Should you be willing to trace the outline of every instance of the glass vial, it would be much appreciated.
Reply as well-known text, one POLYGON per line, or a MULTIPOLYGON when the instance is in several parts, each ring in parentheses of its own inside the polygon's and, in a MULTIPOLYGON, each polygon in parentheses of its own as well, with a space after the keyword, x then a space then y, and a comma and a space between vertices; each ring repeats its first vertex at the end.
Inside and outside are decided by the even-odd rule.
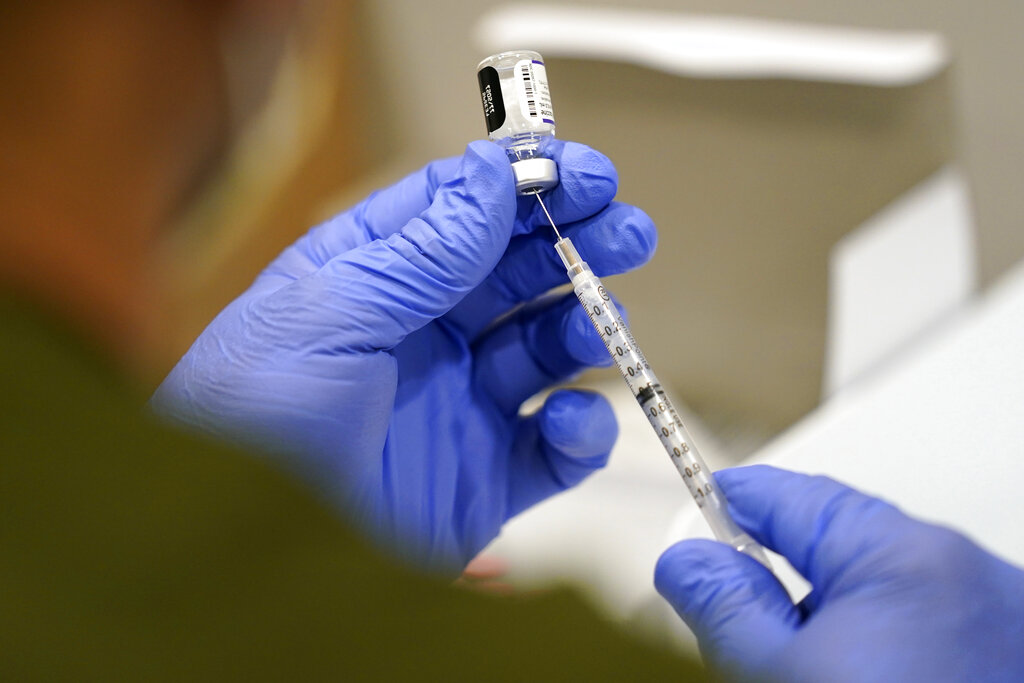
POLYGON ((499 53, 481 61, 478 67, 478 80, 489 139, 505 148, 511 162, 519 194, 531 194, 549 189, 559 183, 556 163, 546 156, 546 149, 555 135, 555 121, 545 67, 541 55, 535 51, 519 50, 499 53))

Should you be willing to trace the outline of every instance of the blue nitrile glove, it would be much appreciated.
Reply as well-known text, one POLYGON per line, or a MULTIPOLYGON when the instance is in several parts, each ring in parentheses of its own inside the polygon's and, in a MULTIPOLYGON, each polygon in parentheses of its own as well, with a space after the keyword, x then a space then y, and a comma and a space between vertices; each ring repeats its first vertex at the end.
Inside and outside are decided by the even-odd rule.
MULTIPOLYGON (((496 319, 568 280, 535 197, 516 198, 511 168, 503 150, 490 142, 473 142, 462 157, 435 162, 313 230, 288 249, 212 322, 156 392, 152 404, 158 412, 208 430, 263 444, 337 503, 342 504, 377 536, 419 563, 458 570, 493 538, 507 519, 537 502, 571 486, 604 465, 617 433, 613 412, 602 397, 577 390, 553 393, 538 413, 522 419, 516 414, 525 398, 590 366, 608 363, 600 341, 572 294, 537 302, 495 323, 496 319)), ((657 236, 651 220, 637 208, 611 202, 617 187, 616 171, 606 157, 577 143, 554 142, 551 149, 560 167, 561 184, 545 196, 553 216, 598 273, 611 274, 639 266, 651 257, 657 236)))
POLYGON ((674 545, 660 558, 655 577, 657 588, 696 633, 704 656, 713 667, 743 680, 802 682, 901 682, 1024 681, 1024 572, 992 556, 954 531, 913 520, 892 506, 823 477, 810 477, 762 465, 720 471, 716 476, 737 522, 761 543, 783 555, 814 587, 810 595, 795 607, 773 575, 755 561, 718 542, 690 540, 674 545))

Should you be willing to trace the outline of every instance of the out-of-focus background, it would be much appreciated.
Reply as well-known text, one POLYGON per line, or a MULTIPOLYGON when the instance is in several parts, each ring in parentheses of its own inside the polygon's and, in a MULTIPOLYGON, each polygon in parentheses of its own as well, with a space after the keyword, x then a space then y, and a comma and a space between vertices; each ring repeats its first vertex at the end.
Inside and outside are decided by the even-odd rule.
MULTIPOLYGON (((269 260, 310 226, 436 157, 452 155, 485 133, 474 72, 478 60, 502 49, 538 49, 545 55, 560 138, 582 141, 610 155, 620 171, 620 199, 643 207, 660 227, 659 251, 649 267, 608 281, 629 311, 633 331, 685 413, 713 468, 752 459, 843 476, 916 512, 958 526, 1019 561, 1024 548, 986 516, 1021 521, 1009 482, 1024 475, 1009 444, 1021 443, 1024 368, 1014 352, 1024 341, 1024 280, 1011 269, 1024 255, 1024 90, 1020 86, 1024 5, 1016 0, 929 0, 838 2, 800 0, 622 0, 616 3, 505 4, 492 0, 336 2, 313 0, 289 43, 265 107, 245 128, 220 179, 182 221, 166 248, 165 275, 175 287, 169 314, 176 322, 166 359, 169 368, 206 324, 269 260), (985 476, 965 493, 949 453, 968 454, 973 447, 986 451, 985 476)), ((654 560, 669 539, 701 532, 683 488, 610 370, 583 378, 612 396, 624 430, 610 470, 511 524, 491 552, 507 559, 512 577, 581 580, 616 616, 659 629, 665 621, 649 583, 654 560)), ((246 59, 248 46, 232 46, 232 59, 246 59)))
MULTIPOLYGON (((1017 33, 1024 23, 1024 7, 1012 0, 827 3, 796 0, 624 1, 614 6, 694 15, 762 18, 871 29, 933 31, 949 43, 950 67, 922 81, 895 88, 783 79, 686 78, 616 60, 548 58, 560 137, 584 141, 612 156, 621 174, 621 199, 647 209, 661 229, 661 249, 649 268, 614 282, 654 363, 692 407, 720 422, 743 420, 759 431, 773 433, 809 411, 820 399, 825 343, 829 251, 839 238, 954 158, 966 172, 977 220, 977 260, 981 284, 988 284, 1024 254, 1024 194, 1015 189, 1024 166, 1024 94, 1017 84, 1022 57, 1017 33)), ((468 0, 345 2, 312 1, 304 24, 294 37, 263 116, 252 124, 215 196, 191 215, 172 250, 168 265, 179 288, 173 313, 179 334, 168 350, 168 364, 275 253, 327 213, 436 157, 457 154, 467 141, 484 135, 473 68, 491 47, 481 42, 479 24, 499 3, 468 0)), ((519 5, 522 19, 540 26, 546 21, 543 5, 519 5)), ((553 7, 589 8, 588 3, 561 3, 553 7)))

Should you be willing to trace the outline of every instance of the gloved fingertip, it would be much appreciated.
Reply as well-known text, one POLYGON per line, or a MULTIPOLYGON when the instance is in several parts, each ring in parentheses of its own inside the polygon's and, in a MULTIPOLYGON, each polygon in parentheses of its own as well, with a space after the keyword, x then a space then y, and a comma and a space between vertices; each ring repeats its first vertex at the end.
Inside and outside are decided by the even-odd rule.
POLYGON ((620 272, 641 266, 653 257, 657 243, 657 230, 653 221, 642 209, 626 204, 614 203, 602 217, 602 223, 606 226, 601 235, 601 265, 610 272, 620 272))
MULTIPOLYGON (((389 245, 406 262, 411 257, 403 251, 403 245, 411 245, 417 254, 430 256, 426 265, 432 272, 414 287, 417 294, 423 293, 427 299, 436 293, 439 284, 444 304, 450 306, 451 297, 455 303, 490 272, 507 247, 516 212, 516 202, 512 172, 502 149, 489 141, 475 141, 468 144, 455 174, 438 188, 428 208, 415 219, 407 223, 395 237, 398 244, 389 245)), ((417 270, 423 266, 417 264, 412 275, 419 277, 417 270)))
POLYGON ((738 493, 746 486, 758 486, 760 482, 768 478, 774 478, 787 475, 803 477, 805 475, 797 475, 783 471, 769 465, 757 464, 722 469, 715 472, 716 481, 727 495, 731 491, 738 493))
POLYGON ((634 265, 642 265, 652 258, 656 250, 658 239, 657 229, 654 222, 646 212, 636 207, 628 206, 628 212, 621 224, 623 232, 628 235, 628 239, 633 245, 632 252, 643 256, 643 261, 634 265))
POLYGON ((511 227, 516 209, 516 197, 513 174, 505 152, 500 146, 485 140, 476 140, 467 144, 458 170, 450 186, 459 204, 483 206, 489 215, 488 221, 493 231, 504 234, 503 226, 511 227))
POLYGON ((704 574, 709 565, 709 561, 718 551, 720 544, 704 539, 692 539, 677 543, 663 552, 656 564, 654 581, 656 590, 676 609, 682 612, 690 612, 690 604, 699 597, 694 589, 704 580, 704 574))
POLYGON ((556 160, 563 175, 586 181, 586 186, 593 196, 607 197, 607 202, 613 198, 618 188, 618 175, 615 166, 607 156, 588 146, 567 140, 560 151, 556 160))
MULTIPOLYGON (((552 155, 558 164, 560 180, 559 185, 549 193, 548 207, 556 221, 561 224, 574 222, 595 215, 610 203, 618 190, 618 177, 615 168, 607 157, 593 149, 577 143, 567 142, 558 152, 552 155)), ((545 216, 538 207, 531 207, 529 226, 546 224, 545 216)))
POLYGON ((755 560, 719 542, 705 539, 691 539, 677 543, 666 550, 658 560, 655 570, 655 586, 659 593, 682 613, 696 614, 711 607, 721 608, 729 604, 739 605, 756 603, 767 596, 771 600, 782 598, 784 608, 792 607, 784 590, 772 574, 755 560))
POLYGON ((618 435, 617 421, 610 405, 604 397, 594 392, 575 390, 559 390, 549 396, 540 413, 539 426, 545 441, 560 452, 576 459, 595 458, 593 466, 599 467, 603 465, 618 435))
POLYGON ((488 169, 511 180, 512 173, 506 152, 498 145, 486 140, 477 140, 469 142, 465 149, 459 169, 459 175, 469 177, 479 170, 488 169))
POLYGON ((734 671, 756 670, 776 653, 799 623, 799 615, 783 587, 771 573, 756 561, 721 543, 701 538, 679 542, 666 550, 658 560, 655 571, 655 587, 697 635, 702 651, 715 666, 734 671))
POLYGON ((562 341, 569 354, 579 363, 587 366, 606 367, 612 365, 612 359, 584 309, 573 301, 573 305, 568 310, 565 315, 562 333, 562 341))
POLYGON ((614 202, 599 215, 589 220, 574 232, 573 237, 580 252, 599 276, 623 273, 643 265, 653 257, 658 241, 657 229, 652 219, 643 211, 630 205, 614 202))
POLYGON ((454 156, 435 160, 429 163, 424 167, 423 171, 426 182, 426 195, 431 198, 439 186, 448 181, 459 172, 463 162, 463 157, 454 156))
POLYGON ((487 197, 490 204, 499 201, 502 205, 507 204, 507 210, 514 211, 516 197, 512 170, 504 150, 494 143, 484 140, 476 140, 467 144, 456 172, 452 180, 456 185, 463 184, 468 195, 479 198, 487 197))
POLYGON ((795 615, 794 607, 785 590, 772 573, 755 560, 722 543, 705 539, 690 539, 678 543, 666 550, 658 560, 655 570, 655 588, 689 623, 710 625, 724 616, 750 615, 756 612, 766 612, 784 620, 795 615))

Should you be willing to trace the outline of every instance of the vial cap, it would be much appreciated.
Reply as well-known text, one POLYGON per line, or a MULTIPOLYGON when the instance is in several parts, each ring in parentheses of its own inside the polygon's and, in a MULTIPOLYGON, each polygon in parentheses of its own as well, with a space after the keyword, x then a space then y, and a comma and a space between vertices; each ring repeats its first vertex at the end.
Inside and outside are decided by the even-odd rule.
POLYGON ((514 174, 517 193, 521 195, 534 193, 551 189, 557 185, 559 181, 557 165, 553 160, 541 157, 513 161, 511 165, 514 174))

